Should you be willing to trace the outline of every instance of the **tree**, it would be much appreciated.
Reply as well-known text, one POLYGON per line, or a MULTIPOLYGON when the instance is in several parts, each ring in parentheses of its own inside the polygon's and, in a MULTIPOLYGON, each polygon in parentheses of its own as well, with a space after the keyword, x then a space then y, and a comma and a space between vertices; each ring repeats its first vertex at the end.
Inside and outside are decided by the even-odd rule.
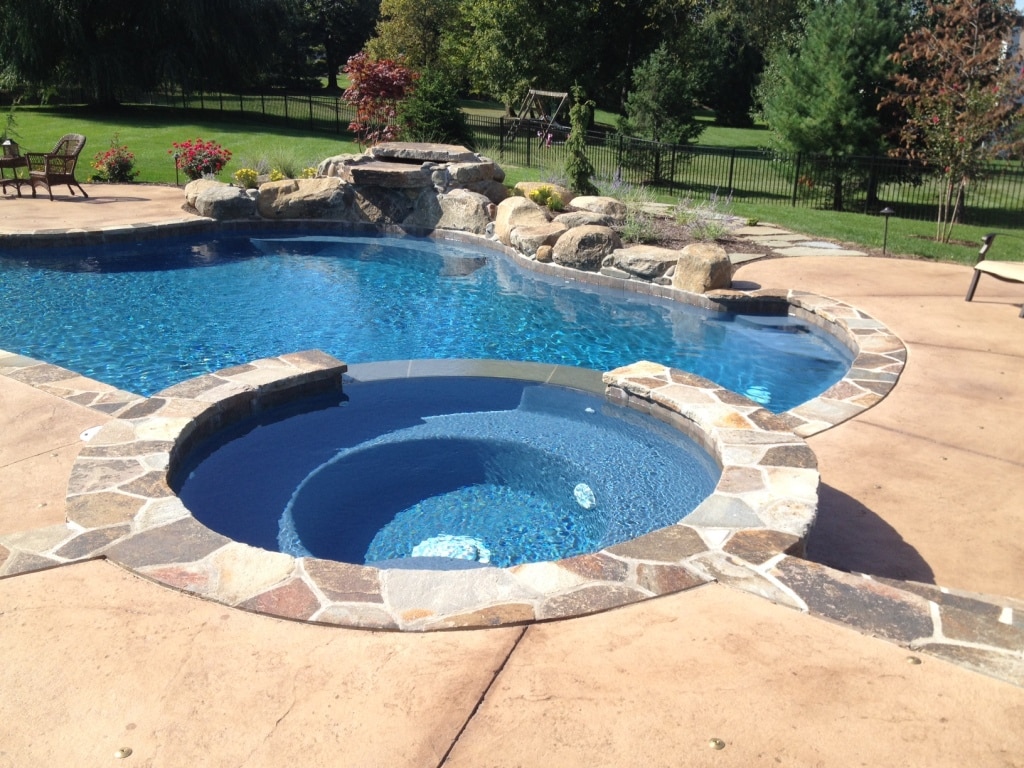
POLYGON ((296 11, 301 32, 314 56, 321 60, 327 76, 326 90, 339 91, 338 74, 343 62, 363 48, 368 36, 368 30, 376 20, 377 4, 374 0, 298 0, 296 11))
POLYGON ((411 92, 398 106, 398 120, 403 140, 460 144, 469 148, 473 148, 473 136, 464 113, 460 108, 457 88, 452 78, 445 72, 439 69, 422 71, 411 92))
POLYGON ((586 131, 592 119, 594 102, 586 100, 582 89, 577 85, 573 85, 572 92, 573 103, 570 109, 570 132, 565 145, 566 153, 565 168, 570 188, 579 195, 596 195, 599 191, 591 180, 595 170, 586 153, 586 131))
POLYGON ((545 66, 547 60, 541 23, 531 9, 529 0, 478 0, 459 4, 458 18, 443 46, 448 64, 464 72, 469 91, 501 101, 510 116, 533 82, 544 88, 554 88, 552 73, 545 66), (538 50, 538 36, 541 40, 538 50))
POLYGON ((754 121, 755 94, 770 50, 784 45, 802 28, 805 0, 705 0, 698 23, 698 30, 707 78, 701 97, 703 103, 714 111, 716 123, 729 126, 752 126, 754 121))
POLYGON ((373 60, 363 51, 349 58, 344 70, 348 76, 351 84, 344 92, 343 97, 346 102, 356 107, 356 118, 348 126, 356 135, 356 142, 365 145, 372 145, 384 141, 394 140, 399 132, 396 121, 398 104, 407 94, 418 76, 400 60, 383 59, 373 60))
POLYGON ((256 81, 263 73, 253 52, 283 48, 277 36, 286 25, 284 0, 146 0, 0 0, 0 61, 19 84, 49 88, 67 85, 83 88, 92 103, 113 104, 132 90, 152 88, 162 83, 212 87, 238 87, 256 81))
POLYGON ((701 73, 688 65, 663 43, 633 73, 633 87, 627 95, 625 106, 626 115, 620 122, 620 131, 657 142, 678 144, 695 141, 705 126, 696 120, 696 96, 703 83, 701 73))
POLYGON ((817 5, 806 18, 805 36, 796 51, 779 50, 771 58, 759 91, 763 113, 777 145, 787 151, 828 156, 831 160, 832 208, 843 210, 843 158, 852 155, 872 155, 882 151, 885 132, 878 109, 883 87, 893 67, 889 57, 898 44, 903 32, 895 3, 890 0, 838 0, 817 5))
POLYGON ((1011 54, 1008 46, 1014 27, 1021 25, 1021 17, 1014 12, 1011 0, 960 0, 952 3, 928 2, 927 15, 931 23, 908 34, 892 58, 898 67, 893 79, 894 90, 886 101, 904 108, 907 117, 900 133, 901 147, 895 153, 923 161, 940 172, 945 180, 938 207, 936 239, 948 243, 954 223, 960 219, 969 182, 979 174, 983 163, 999 155, 1011 155, 1024 151, 1024 119, 1021 106, 1024 94, 1020 49, 1011 54))
POLYGON ((445 31, 455 17, 459 0, 380 0, 380 15, 375 34, 366 47, 367 53, 378 60, 402 58, 409 66, 419 70, 439 64, 438 57, 445 31))

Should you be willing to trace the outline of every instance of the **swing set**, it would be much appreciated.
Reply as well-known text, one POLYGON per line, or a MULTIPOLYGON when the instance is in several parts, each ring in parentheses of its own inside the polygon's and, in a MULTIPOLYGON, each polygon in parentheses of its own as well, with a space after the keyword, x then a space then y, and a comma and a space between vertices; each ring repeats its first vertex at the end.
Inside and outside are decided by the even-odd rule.
POLYGON ((510 141, 524 132, 534 133, 535 131, 541 146, 550 146, 556 137, 564 140, 569 131, 569 126, 559 123, 558 118, 569 101, 569 93, 530 89, 510 127, 507 137, 510 141), (552 104, 557 104, 552 111, 547 108, 552 104))

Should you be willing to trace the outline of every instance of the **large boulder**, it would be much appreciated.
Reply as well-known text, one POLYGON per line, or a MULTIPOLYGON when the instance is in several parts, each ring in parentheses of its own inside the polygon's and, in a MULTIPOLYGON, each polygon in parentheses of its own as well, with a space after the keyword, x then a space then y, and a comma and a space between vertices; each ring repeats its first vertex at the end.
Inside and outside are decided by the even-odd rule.
POLYGON ((622 246, 619 236, 610 227, 588 225, 567 230, 553 245, 552 258, 555 263, 568 267, 588 271, 599 271, 606 256, 622 246))
POLYGON ((441 212, 440 218, 435 225, 439 229, 458 230, 480 235, 485 234, 487 227, 490 222, 490 210, 493 204, 486 196, 463 189, 454 189, 449 193, 437 196, 441 212))
POLYGON ((672 287, 694 293, 705 293, 711 290, 727 288, 731 287, 732 266, 724 247, 714 243, 693 243, 686 246, 680 251, 672 279, 672 287))
POLYGON ((260 215, 269 219, 339 219, 348 220, 354 196, 351 187, 337 177, 308 179, 286 180, 266 183, 260 186, 257 198, 257 209, 260 215))
POLYGON ((539 226, 546 225, 549 221, 548 215, 542 207, 525 198, 517 197, 510 197, 500 202, 497 206, 495 221, 495 235, 504 245, 512 246, 511 234, 514 229, 521 226, 539 226))
POLYGON ((440 211, 433 187, 408 189, 371 186, 353 186, 354 197, 353 205, 358 213, 358 220, 380 225, 402 224, 409 226, 431 226, 422 222, 432 214, 435 221, 440 218, 440 211), (424 216, 424 207, 428 210, 428 216, 424 216))
POLYGON ((343 154, 324 159, 317 165, 317 177, 328 177, 341 176, 344 168, 349 165, 360 162, 370 162, 372 159, 369 155, 351 154, 343 154))
POLYGON ((493 179, 489 180, 483 180, 466 184, 466 189, 486 196, 492 203, 497 204, 509 197, 509 191, 500 181, 493 179))
POLYGON ((625 221, 627 210, 626 204, 612 197, 598 196, 581 196, 573 199, 572 205, 575 208, 612 217, 615 222, 625 221))
POLYGON ((504 171, 491 160, 482 160, 478 162, 466 163, 452 163, 447 166, 450 180, 460 186, 468 186, 469 184, 488 180, 502 181, 504 177, 504 171))
POLYGON ((516 227, 510 234, 511 246, 521 253, 530 257, 535 257, 539 248, 546 245, 551 246, 555 244, 559 238, 567 229, 564 225, 556 222, 548 222, 541 225, 516 227))
POLYGON ((185 188, 186 202, 197 210, 199 215, 219 220, 250 218, 256 215, 256 204, 244 189, 216 181, 203 179, 190 182, 185 188))
POLYGON ((554 217, 554 220, 564 224, 567 228, 588 225, 613 226, 619 222, 615 217, 588 211, 579 210, 559 214, 554 217))
POLYGON ((614 267, 641 279, 652 281, 662 276, 672 267, 676 265, 680 255, 680 251, 661 247, 645 245, 638 245, 633 247, 615 250, 603 265, 614 267))
POLYGON ((383 142, 370 147, 366 153, 377 160, 395 160, 406 163, 412 161, 448 163, 472 162, 480 157, 464 146, 447 144, 412 142, 383 142))

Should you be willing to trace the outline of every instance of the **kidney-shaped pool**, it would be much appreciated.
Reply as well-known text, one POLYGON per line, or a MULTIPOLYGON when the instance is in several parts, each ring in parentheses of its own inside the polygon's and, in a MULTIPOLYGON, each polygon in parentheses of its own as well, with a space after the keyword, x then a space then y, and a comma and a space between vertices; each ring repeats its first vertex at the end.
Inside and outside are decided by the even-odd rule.
POLYGON ((359 237, 252 230, 243 234, 223 234, 99 246, 17 250, 0 255, 0 282, 4 310, 0 315, 0 348, 50 362, 129 391, 149 395, 179 381, 252 360, 315 347, 352 363, 429 358, 517 360, 607 371, 644 359, 698 374, 780 413, 816 397, 842 378, 851 365, 852 353, 835 339, 797 316, 762 317, 704 310, 679 302, 547 276, 523 268, 499 250, 449 241, 409 237, 359 237))

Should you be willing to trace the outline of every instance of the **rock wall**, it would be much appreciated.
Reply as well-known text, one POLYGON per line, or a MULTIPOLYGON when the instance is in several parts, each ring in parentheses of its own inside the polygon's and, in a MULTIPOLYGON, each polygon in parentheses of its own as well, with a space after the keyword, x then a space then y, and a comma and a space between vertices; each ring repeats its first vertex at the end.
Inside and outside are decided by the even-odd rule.
POLYGON ((573 197, 570 190, 551 184, 521 182, 515 190, 524 196, 508 197, 504 171, 490 159, 457 145, 392 142, 372 147, 362 154, 333 156, 319 163, 316 178, 268 182, 251 191, 214 181, 191 181, 185 188, 186 202, 202 215, 216 219, 260 218, 271 220, 312 219, 401 227, 416 231, 452 230, 492 236, 530 258, 616 277, 654 282, 697 293, 731 286, 731 266, 723 248, 714 244, 698 243, 678 251, 646 246, 624 247, 615 228, 625 221, 626 205, 611 197, 589 196, 573 197), (558 213, 528 198, 543 186, 555 194, 562 205, 572 204, 573 211, 558 213))

